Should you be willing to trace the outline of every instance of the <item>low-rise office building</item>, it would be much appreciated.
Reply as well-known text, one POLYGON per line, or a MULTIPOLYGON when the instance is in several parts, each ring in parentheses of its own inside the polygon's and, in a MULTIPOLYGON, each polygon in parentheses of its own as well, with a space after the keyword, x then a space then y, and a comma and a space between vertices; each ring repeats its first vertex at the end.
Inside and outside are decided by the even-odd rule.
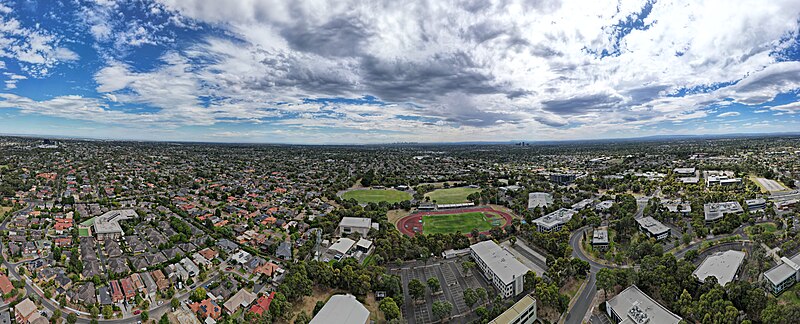
POLYGON ((347 217, 343 217, 339 224, 338 229, 339 234, 345 236, 355 232, 359 233, 363 237, 367 237, 370 229, 374 227, 371 219, 369 218, 347 217))
POLYGON ((537 310, 536 301, 531 295, 524 295, 521 299, 508 309, 490 322, 488 324, 533 324, 537 318, 537 310))
POLYGON ((720 220, 727 214, 737 214, 743 212, 743 208, 738 202, 734 201, 728 201, 730 202, 710 203, 704 204, 704 217, 706 223, 711 223, 716 222, 720 220))
POLYGON ((751 211, 762 210, 766 208, 766 200, 762 198, 758 198, 754 199, 750 199, 745 201, 745 203, 749 211, 751 211))
POLYGON ((540 232, 545 232, 558 231, 568 222, 572 219, 572 217, 576 212, 570 209, 562 208, 551 213, 534 220, 533 223, 537 225, 537 230, 540 232))
POLYGON ((664 307, 643 292, 637 286, 632 285, 621 292, 616 296, 606 302, 606 311, 608 315, 614 323, 635 324, 675 324, 680 322, 682 318, 664 307))
POLYGON ((765 272, 764 277, 769 284, 771 292, 776 296, 794 285, 800 278, 800 253, 799 253, 790 258, 785 257, 781 258, 781 264, 780 264, 765 272))
POLYGON ((636 220, 639 226, 640 230, 647 234, 648 236, 657 240, 661 240, 666 238, 670 236, 670 229, 662 223, 652 217, 644 217, 636 220))
POLYGON ((713 276, 716 278, 718 283, 723 286, 736 279, 742 264, 745 257, 745 252, 733 250, 718 252, 708 256, 698 267, 693 273, 697 277, 700 282, 705 282, 706 278, 713 276))
POLYGON ((477 243, 470 246, 470 254, 487 280, 495 286, 503 298, 515 296, 523 292, 523 288, 524 276, 530 269, 519 261, 510 253, 493 241, 490 240, 477 243))
POLYGON ((594 229, 591 244, 593 248, 600 250, 604 250, 608 248, 609 244, 608 231, 605 229, 594 229))

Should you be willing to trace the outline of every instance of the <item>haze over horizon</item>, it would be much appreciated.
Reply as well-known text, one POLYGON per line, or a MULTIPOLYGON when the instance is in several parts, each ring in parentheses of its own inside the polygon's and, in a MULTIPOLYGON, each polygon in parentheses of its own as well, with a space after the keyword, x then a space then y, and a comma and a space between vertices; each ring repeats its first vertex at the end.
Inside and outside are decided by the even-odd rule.
POLYGON ((368 2, 159 0, 155 1, 0 1, 0 133, 139 140, 290 143, 366 143, 597 139, 667 135, 795 132, 800 126, 800 1, 624 1, 601 3, 581 1, 492 1, 368 2))

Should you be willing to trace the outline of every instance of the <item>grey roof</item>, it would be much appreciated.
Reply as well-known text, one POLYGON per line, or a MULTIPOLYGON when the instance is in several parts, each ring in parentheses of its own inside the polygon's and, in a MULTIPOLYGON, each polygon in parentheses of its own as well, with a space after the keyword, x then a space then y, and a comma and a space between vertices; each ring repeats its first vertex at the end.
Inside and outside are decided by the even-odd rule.
POLYGON ((607 230, 603 229, 596 229, 593 231, 592 244, 608 244, 609 242, 608 234, 607 230))
POLYGON ((653 235, 657 235, 669 231, 669 228, 661 223, 661 222, 657 220, 652 217, 644 217, 636 220, 640 226, 649 232, 653 235))
POLYGON ((542 192, 533 192, 528 194, 528 209, 532 209, 536 207, 547 207, 553 203, 553 198, 551 194, 542 192))
POLYGON ((800 253, 799 253, 790 258, 782 259, 782 263, 778 265, 769 270, 764 273, 765 278, 775 285, 779 284, 797 273, 798 270, 797 265, 800 265, 800 253), (790 262, 784 262, 788 260, 790 262))
POLYGON ((534 220, 533 222, 544 227, 551 228, 557 225, 561 225, 565 224, 570 221, 572 217, 576 212, 570 209, 562 208, 551 213, 534 220))
POLYGON ((347 294, 345 295, 335 295, 331 297, 317 314, 310 322, 310 324, 323 324, 327 323, 348 324, 364 324, 368 322, 370 313, 365 306, 360 303, 353 295, 347 294))
POLYGON ((716 277, 719 284, 723 286, 732 281, 734 278, 745 257, 745 253, 741 251, 729 250, 730 251, 718 252, 707 257, 693 273, 701 282, 705 282, 705 279, 710 276, 716 277))
POLYGON ((369 218, 349 217, 343 217, 339 225, 340 227, 342 226, 360 228, 370 228, 373 221, 369 218))
POLYGON ((126 209, 124 210, 117 210, 106 212, 104 215, 98 216, 94 223, 95 232, 99 234, 116 233, 123 233, 122 229, 118 222, 121 220, 125 220, 136 216, 136 212, 130 209, 126 209))
POLYGON ((643 292, 636 286, 632 285, 607 302, 608 307, 611 307, 621 318, 621 324, 670 324, 679 323, 682 318, 665 308, 643 292))
POLYGON ((725 214, 732 213, 738 213, 743 212, 743 208, 738 202, 734 201, 728 202, 712 203, 704 204, 704 215, 706 221, 713 221, 722 218, 725 214))
POLYGON ((493 241, 489 240, 470 245, 470 248, 491 270, 505 284, 512 282, 516 277, 523 276, 531 269, 526 266, 519 261, 510 253, 493 241))
POLYGON ((276 255, 285 259, 289 259, 292 258, 292 246, 289 242, 283 241, 278 246, 276 251, 276 255))
POLYGON ((98 289, 98 300, 101 305, 109 305, 113 303, 112 299, 108 290, 108 286, 103 286, 98 289))

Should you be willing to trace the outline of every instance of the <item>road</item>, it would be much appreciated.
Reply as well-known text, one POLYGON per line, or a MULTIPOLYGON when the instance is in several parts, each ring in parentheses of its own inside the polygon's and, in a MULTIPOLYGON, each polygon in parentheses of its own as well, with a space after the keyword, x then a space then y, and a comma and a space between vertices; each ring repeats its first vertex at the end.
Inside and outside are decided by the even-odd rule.
MULTIPOLYGON (((37 295, 42 302, 42 305, 47 309, 49 314, 53 314, 55 310, 60 308, 60 306, 45 298, 42 291, 34 287, 29 279, 25 279, 26 296, 30 296, 37 295)), ((166 300, 163 304, 149 310, 150 318, 157 320, 167 311, 171 309, 171 303, 166 300)), ((117 324, 130 323, 135 323, 140 320, 138 315, 126 318, 106 320, 102 319, 97 319, 101 323, 117 324)), ((9 263, 5 257, 2 264, 9 270, 9 276, 15 280, 20 280, 21 276, 17 272, 16 268, 19 263, 9 263)), ((28 202, 28 206, 21 210, 16 212, 14 216, 24 213, 30 212, 35 206, 35 202, 28 202)), ((205 286, 219 277, 219 272, 216 274, 197 286, 205 286)), ((180 300, 186 300, 192 291, 188 291, 174 297, 180 300)), ((91 322, 91 318, 79 317, 77 323, 87 324, 91 322)), ((8 217, 0 225, 0 229, 6 229, 7 223, 14 217, 8 217)), ((62 311, 62 316, 66 321, 67 315, 72 312, 64 308, 62 311)), ((216 268, 220 270, 227 266, 227 262, 223 262, 216 268)), ((0 241, 0 253, 5 246, 0 241)), ((5 304, 0 307, 0 311, 9 306, 5 304)))
POLYGON ((590 272, 587 284, 580 294, 577 300, 573 306, 568 312, 566 319, 566 324, 580 324, 591 306, 596 294, 596 272, 603 268, 610 268, 610 266, 605 265, 595 262, 584 254, 581 249, 580 244, 581 237, 588 227, 584 227, 572 233, 570 240, 570 245, 573 249, 572 256, 588 262, 590 266, 590 272))

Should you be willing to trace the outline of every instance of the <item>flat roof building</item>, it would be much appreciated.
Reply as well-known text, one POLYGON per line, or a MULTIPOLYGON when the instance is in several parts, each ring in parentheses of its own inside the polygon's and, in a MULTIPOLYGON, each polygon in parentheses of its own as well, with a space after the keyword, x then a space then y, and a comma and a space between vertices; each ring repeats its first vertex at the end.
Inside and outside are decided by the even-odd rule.
POLYGON ((785 290, 793 286, 800 278, 800 253, 799 253, 790 258, 784 257, 780 258, 782 263, 765 272, 764 277, 770 285, 770 289, 773 294, 777 296, 785 290))
POLYGON ((531 295, 525 295, 516 303, 490 322, 488 324, 533 324, 537 318, 537 310, 536 301, 531 295))
POLYGON ((763 209, 767 208, 766 207, 766 200, 762 198, 757 198, 753 199, 745 200, 745 203, 749 211, 753 211, 763 209))
POLYGON ((608 231, 605 229, 594 229, 591 243, 594 248, 603 249, 607 248, 609 244, 608 231))
POLYGON ((327 323, 348 324, 364 324, 368 323, 370 314, 369 310, 352 295, 347 294, 345 295, 336 295, 332 296, 312 319, 309 324, 323 324, 327 323))
POLYGON ((96 217, 93 224, 94 232, 98 240, 103 240, 110 239, 117 240, 125 234, 119 224, 119 221, 130 219, 136 216, 136 212, 131 209, 124 209, 122 210, 114 210, 107 212, 100 216, 96 217))
POLYGON ((551 213, 534 220, 533 223, 537 225, 537 230, 540 232, 545 232, 556 231, 560 230, 564 225, 572 219, 572 217, 576 212, 570 209, 562 208, 551 213))
POLYGON ((705 282, 706 278, 712 276, 716 278, 718 283, 723 286, 732 281, 735 280, 741 266, 745 257, 745 252, 732 250, 719 252, 713 254, 707 257, 693 273, 698 278, 700 282, 705 282))
POLYGON ((674 173, 683 175, 690 174, 694 174, 696 171, 697 170, 693 167, 687 167, 683 168, 675 168, 673 171, 674 173))
POLYGON ((743 208, 738 202, 734 201, 728 201, 730 202, 710 203, 704 204, 704 212, 705 222, 708 223, 715 222, 723 218, 727 214, 735 213, 739 213, 743 212, 743 208))
POLYGON ((654 238, 657 240, 661 240, 670 236, 670 229, 662 223, 652 217, 644 217, 636 220, 639 225, 640 230, 646 233, 649 237, 654 238))
POLYGON ((522 293, 524 276, 530 269, 519 261, 509 252, 493 241, 490 240, 477 243, 470 246, 470 254, 484 275, 498 290, 503 298, 514 296, 522 293))
POLYGON ((617 296, 606 302, 606 311, 608 315, 614 323, 633 324, 675 324, 680 322, 682 318, 665 308, 643 292, 637 286, 633 285, 620 292, 617 296))
POLYGON ((553 198, 551 194, 542 192, 533 192, 528 194, 528 210, 532 210, 537 207, 546 208, 553 204, 553 198))
POLYGON ((347 217, 343 217, 339 224, 338 229, 340 235, 348 235, 352 233, 357 232, 361 234, 361 237, 367 237, 369 230, 373 227, 372 220, 369 218, 347 217))

